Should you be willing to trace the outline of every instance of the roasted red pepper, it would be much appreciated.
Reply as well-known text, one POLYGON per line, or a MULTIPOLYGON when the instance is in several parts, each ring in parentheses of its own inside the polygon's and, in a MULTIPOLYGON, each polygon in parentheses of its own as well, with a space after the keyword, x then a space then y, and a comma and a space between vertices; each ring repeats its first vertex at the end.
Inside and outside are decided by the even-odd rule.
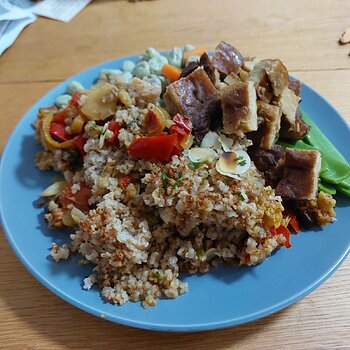
POLYGON ((170 132, 171 134, 175 134, 177 135, 177 139, 175 143, 175 147, 180 150, 189 148, 190 146, 188 142, 191 136, 192 125, 190 121, 185 117, 183 117, 179 114, 178 114, 174 116, 173 121, 175 124, 170 127, 170 132))
POLYGON ((119 180, 120 187, 124 190, 128 187, 129 184, 134 182, 134 178, 132 176, 128 175, 120 175, 119 180))
POLYGON ((114 143, 117 140, 121 127, 120 123, 119 123, 115 121, 111 121, 110 123, 109 121, 108 130, 109 130, 113 132, 113 136, 107 139, 109 140, 106 140, 110 143, 114 143))
POLYGON ((273 235, 282 234, 286 239, 284 245, 286 248, 290 248, 291 247, 290 240, 290 233, 289 229, 282 225, 281 225, 276 229, 275 227, 271 227, 270 230, 270 231, 272 234, 273 235))
POLYGON ((151 109, 146 113, 144 120, 143 125, 144 123, 144 129, 145 133, 149 136, 153 136, 160 135, 163 131, 166 126, 166 120, 164 116, 151 109))
POLYGON ((71 204, 77 208, 83 211, 87 211, 89 210, 89 206, 88 201, 92 194, 91 189, 86 186, 85 184, 81 183, 79 183, 80 187, 81 188, 74 193, 73 194, 71 188, 73 184, 74 183, 70 182, 66 184, 66 185, 59 198, 59 201, 62 207, 62 208, 66 208, 71 204))
POLYGON ((82 136, 83 135, 77 135, 72 141, 75 146, 79 151, 82 157, 85 156, 86 152, 84 150, 84 146, 87 140, 87 139, 82 136))
POLYGON ((301 231, 298 220, 296 216, 292 210, 288 208, 286 208, 283 214, 284 214, 285 217, 289 218, 289 224, 295 233, 299 233, 301 231))
POLYGON ((134 157, 141 158, 147 160, 156 160, 164 162, 168 162, 171 158, 177 136, 176 134, 168 135, 163 135, 147 137, 142 137, 132 142, 128 149, 128 153, 134 157))
POLYGON ((65 128, 65 124, 55 123, 51 123, 50 126, 50 135, 59 141, 66 141, 72 138, 71 137, 66 131, 65 128))

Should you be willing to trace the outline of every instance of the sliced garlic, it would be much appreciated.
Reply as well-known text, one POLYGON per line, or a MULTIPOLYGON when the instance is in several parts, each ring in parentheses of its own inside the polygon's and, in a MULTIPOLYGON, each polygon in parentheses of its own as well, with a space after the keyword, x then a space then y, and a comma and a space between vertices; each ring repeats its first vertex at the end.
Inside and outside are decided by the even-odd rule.
POLYGON ((237 151, 224 152, 220 157, 216 164, 216 170, 221 174, 233 178, 237 179, 240 177, 237 175, 241 175, 248 171, 250 167, 251 161, 248 154, 242 150, 235 150, 237 151))
POLYGON ((232 139, 225 136, 226 135, 221 134, 218 139, 225 153, 226 152, 230 152, 232 149, 233 144, 233 140, 232 139))
POLYGON ((215 158, 216 154, 217 153, 213 150, 209 148, 206 148, 197 147, 193 148, 188 151, 188 156, 190 160, 194 163, 199 163, 211 161, 215 158))
POLYGON ((65 181, 59 181, 54 183, 45 189, 40 195, 40 197, 47 197, 59 195, 63 190, 66 183, 65 181))
POLYGON ((74 222, 78 224, 81 221, 86 219, 86 216, 82 211, 75 207, 73 207, 70 213, 71 216, 74 221, 74 222))
POLYGON ((210 131, 203 137, 200 147, 203 148, 209 148, 220 149, 221 147, 221 145, 218 139, 219 139, 219 135, 216 132, 210 131))

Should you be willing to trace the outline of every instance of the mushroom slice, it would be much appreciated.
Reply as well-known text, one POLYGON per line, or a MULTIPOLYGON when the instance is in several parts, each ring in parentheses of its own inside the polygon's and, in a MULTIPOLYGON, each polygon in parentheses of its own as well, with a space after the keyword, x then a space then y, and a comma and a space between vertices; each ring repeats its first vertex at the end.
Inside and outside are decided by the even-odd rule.
POLYGON ((213 160, 216 156, 216 152, 210 148, 194 147, 195 148, 191 148, 188 152, 188 156, 190 160, 194 163, 200 163, 209 162, 213 160))
POLYGON ((249 156, 245 151, 241 150, 237 150, 235 151, 225 152, 221 155, 216 164, 216 170, 221 174, 232 178, 239 179, 239 175, 243 174, 249 170, 251 163, 249 156))

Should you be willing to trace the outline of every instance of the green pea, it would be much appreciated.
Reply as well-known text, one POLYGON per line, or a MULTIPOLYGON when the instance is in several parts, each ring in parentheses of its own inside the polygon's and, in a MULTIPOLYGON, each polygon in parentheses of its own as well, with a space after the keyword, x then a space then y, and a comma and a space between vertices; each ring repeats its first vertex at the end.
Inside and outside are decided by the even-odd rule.
POLYGON ((170 64, 176 67, 181 68, 183 55, 181 49, 177 47, 175 47, 168 53, 167 57, 169 64, 170 64))
POLYGON ((192 56, 190 56, 187 61, 188 63, 191 62, 198 62, 200 60, 200 56, 196 55, 192 56))
POLYGON ((168 62, 167 58, 161 55, 158 55, 158 56, 151 58, 148 63, 150 68, 151 73, 158 75, 160 75, 163 65, 168 63, 168 62))
POLYGON ((136 64, 132 72, 133 75, 141 79, 150 75, 150 68, 149 63, 148 63, 144 61, 136 64))
POLYGON ((152 47, 148 47, 150 48, 147 48, 145 52, 142 56, 144 60, 148 61, 153 58, 159 56, 159 52, 153 48, 152 47))
POLYGON ((132 72, 135 66, 135 63, 129 60, 123 62, 123 71, 126 72, 132 72))
POLYGON ((72 95, 76 92, 80 92, 84 90, 86 90, 85 89, 82 84, 77 81, 73 81, 68 85, 67 90, 67 92, 71 95, 72 95))
POLYGON ((186 44, 183 49, 183 51, 184 53, 188 51, 190 51, 196 48, 194 46, 190 44, 186 44))
POLYGON ((102 78, 104 75, 107 79, 112 75, 116 75, 114 76, 122 74, 122 71, 118 69, 104 69, 100 71, 100 77, 102 78))
POLYGON ((71 95, 65 94, 58 96, 55 101, 56 106, 59 108, 65 108, 69 103, 71 99, 71 95))

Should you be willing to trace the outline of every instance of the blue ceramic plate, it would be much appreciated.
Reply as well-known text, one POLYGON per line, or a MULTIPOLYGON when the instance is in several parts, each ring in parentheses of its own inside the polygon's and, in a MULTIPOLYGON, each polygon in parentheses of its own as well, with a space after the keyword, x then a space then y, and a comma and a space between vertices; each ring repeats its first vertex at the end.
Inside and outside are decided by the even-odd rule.
MULTIPOLYGON (((337 221, 321 230, 303 232, 296 236, 292 236, 292 249, 281 249, 260 265, 255 267, 234 268, 223 266, 212 270, 205 275, 183 276, 189 284, 189 291, 175 300, 160 299, 157 305, 146 310, 137 303, 128 303, 121 307, 106 303, 101 299, 97 287, 89 291, 84 291, 81 284, 84 277, 90 274, 92 266, 78 266, 79 257, 75 256, 66 262, 54 263, 48 256, 52 240, 61 243, 68 240, 68 234, 49 230, 43 218, 43 211, 34 204, 40 192, 50 184, 55 174, 42 172, 33 167, 35 154, 40 148, 34 141, 32 124, 35 119, 38 108, 48 106, 54 103, 55 97, 65 92, 67 84, 74 79, 89 87, 98 75, 101 69, 119 68, 126 57, 101 64, 76 75, 55 88, 38 101, 27 113, 17 126, 9 140, 2 157, 0 172, 0 201, 2 223, 8 239, 18 257, 29 271, 44 285, 63 299, 79 308, 95 315, 118 323, 147 329, 169 331, 195 331, 221 328, 252 321, 282 309, 302 298, 324 282, 339 266, 349 253, 350 237, 348 230, 350 226, 350 201, 340 195, 337 199, 337 221)), ((332 106, 313 90, 303 84, 302 95, 302 107, 306 111, 349 161, 350 157, 350 134, 348 126, 332 106)), ((135 55, 127 59, 136 59, 135 55)))

